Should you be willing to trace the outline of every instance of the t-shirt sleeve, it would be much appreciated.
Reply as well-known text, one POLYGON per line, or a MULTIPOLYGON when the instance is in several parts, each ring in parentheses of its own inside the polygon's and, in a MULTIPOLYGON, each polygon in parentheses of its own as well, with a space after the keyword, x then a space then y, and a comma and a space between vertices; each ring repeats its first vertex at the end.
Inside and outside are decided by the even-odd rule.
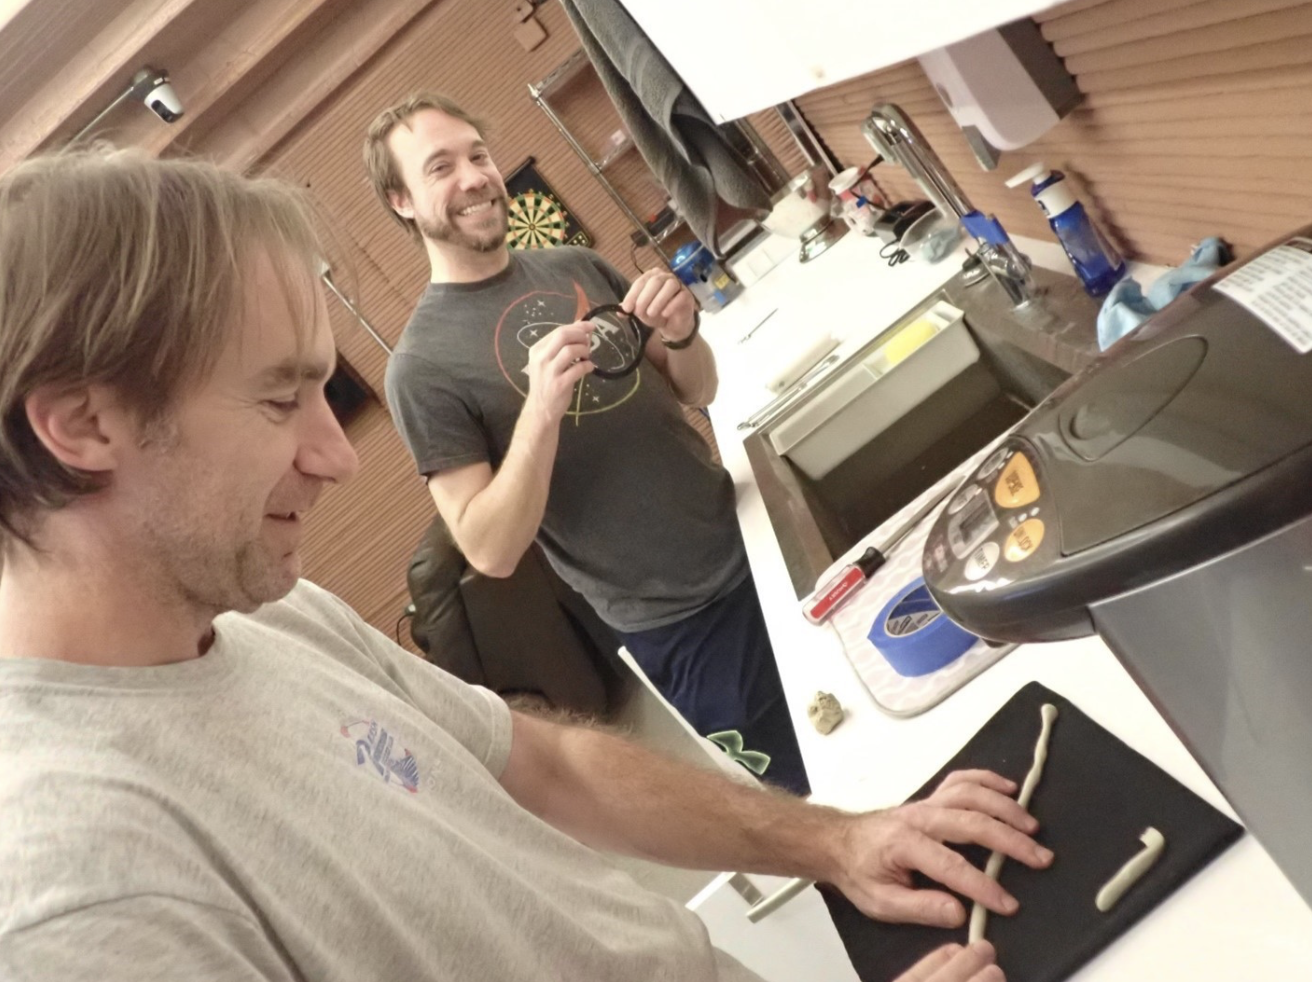
POLYGON ((55 979, 63 982, 171 982, 186 979, 221 979, 227 982, 294 982, 296 976, 255 920, 216 907, 158 895, 140 894, 98 902, 54 917, 0 931, 0 977, 10 982, 34 982, 55 979))
POLYGON ((394 353, 389 361, 385 379, 386 396, 395 423, 422 476, 490 460, 490 451, 484 431, 479 425, 474 412, 445 372, 426 358, 408 353, 394 353))
POLYGON ((498 695, 483 687, 469 684, 403 648, 369 624, 338 597, 307 581, 302 581, 290 599, 299 606, 314 605, 326 614, 332 626, 350 641, 385 675, 388 683, 419 710, 445 730, 480 761, 494 777, 499 777, 509 757, 512 725, 509 707, 498 695))

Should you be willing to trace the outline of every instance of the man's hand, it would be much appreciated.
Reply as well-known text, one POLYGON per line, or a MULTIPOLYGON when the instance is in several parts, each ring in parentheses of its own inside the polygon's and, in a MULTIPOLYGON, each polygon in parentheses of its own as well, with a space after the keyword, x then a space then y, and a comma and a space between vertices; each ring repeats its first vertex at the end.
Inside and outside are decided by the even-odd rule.
POLYGON ((855 816, 846 834, 846 860, 838 877, 831 880, 861 911, 878 920, 952 927, 963 925, 967 914, 961 903, 944 891, 912 889, 912 872, 919 872, 998 914, 1011 915, 1019 908, 1016 900, 1001 886, 943 843, 980 844, 1036 869, 1050 865, 1053 854, 1029 838, 1039 825, 1011 796, 1017 791, 1015 783, 986 770, 952 772, 929 798, 891 810, 855 816))
POLYGON ((576 383, 593 370, 594 366, 589 359, 591 339, 595 326, 588 322, 576 322, 558 327, 530 347, 526 370, 529 380, 529 391, 525 406, 527 411, 536 413, 543 423, 554 425, 562 419, 569 407, 576 383))
POLYGON ((1004 975, 1001 969, 995 962, 995 950, 987 941, 978 941, 965 948, 955 944, 945 946, 934 951, 897 978, 894 982, 1004 982, 1004 975))
POLYGON ((653 269, 641 274, 632 284, 622 303, 624 309, 658 332, 664 340, 677 342, 687 337, 693 329, 696 300, 684 285, 669 270, 653 269))

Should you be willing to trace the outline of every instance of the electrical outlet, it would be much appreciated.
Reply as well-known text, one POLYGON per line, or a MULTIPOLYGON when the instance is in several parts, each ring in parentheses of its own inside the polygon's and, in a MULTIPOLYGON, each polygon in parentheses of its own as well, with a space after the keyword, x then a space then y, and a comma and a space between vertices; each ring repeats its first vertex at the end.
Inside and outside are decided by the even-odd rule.
POLYGON ((535 18, 530 17, 514 29, 514 37, 525 51, 531 51, 539 45, 547 36, 546 32, 535 18))
POLYGON ((514 4, 513 11, 514 15, 517 22, 523 22, 533 15, 535 9, 531 0, 519 0, 514 4))

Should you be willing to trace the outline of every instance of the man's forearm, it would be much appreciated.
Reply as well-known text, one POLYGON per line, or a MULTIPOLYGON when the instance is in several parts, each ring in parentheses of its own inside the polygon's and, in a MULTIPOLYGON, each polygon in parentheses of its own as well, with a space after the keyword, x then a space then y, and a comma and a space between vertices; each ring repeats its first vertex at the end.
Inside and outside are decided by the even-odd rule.
POLYGON ((718 387, 718 377, 714 355, 709 345, 704 338, 698 337, 688 349, 676 350, 666 349, 667 359, 664 373, 669 381, 676 398, 684 405, 702 407, 709 406, 714 400, 718 387))
POLYGON ((956 927, 965 923, 965 908, 952 892, 979 903, 995 914, 1010 915, 1018 909, 1016 898, 945 843, 979 844, 1039 870, 1051 865, 1053 854, 1029 837, 1039 826, 1014 797, 1016 783, 989 771, 969 770, 950 773, 928 798, 892 809, 855 815, 760 791, 661 757, 601 732, 567 728, 516 714, 509 758, 499 780, 519 804, 585 844, 690 868, 786 875, 835 884, 866 915, 884 920, 956 927), (912 880, 920 872, 948 889, 917 889, 912 880))
POLYGON ((723 775, 659 756, 601 731, 560 726, 516 715, 515 738, 518 748, 502 780, 520 804, 587 845, 686 868, 756 872, 826 879, 844 854, 844 837, 853 820, 844 813, 734 782, 723 775))
POLYGON ((527 410, 519 418, 504 460, 490 483, 470 500, 461 517, 455 536, 467 558, 475 568, 489 576, 503 577, 511 575, 535 538, 544 515, 559 438, 559 423, 544 421, 527 410))

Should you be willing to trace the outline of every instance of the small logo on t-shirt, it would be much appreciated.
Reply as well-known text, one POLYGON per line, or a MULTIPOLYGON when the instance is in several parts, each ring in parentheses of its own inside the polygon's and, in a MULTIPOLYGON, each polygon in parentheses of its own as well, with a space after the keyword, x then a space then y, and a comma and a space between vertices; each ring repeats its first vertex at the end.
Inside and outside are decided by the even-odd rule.
MULTIPOLYGON (((529 293, 511 302, 504 311, 495 329, 494 341, 496 361, 505 379, 523 396, 527 397, 528 389, 527 370, 529 350, 558 327, 579 320, 594 304, 587 296, 582 285, 573 281, 574 295, 544 291, 529 293)), ((635 395, 641 383, 641 367, 634 375, 620 379, 606 379, 590 375, 580 379, 566 416, 574 418, 576 426, 582 417, 614 409, 635 395)), ((600 328, 592 337, 592 348, 611 343, 600 328)))
POLYGON ((387 784, 394 785, 411 793, 417 793, 419 784, 419 771, 417 763, 407 748, 401 747, 399 756, 395 752, 397 748, 394 736, 375 720, 358 720, 341 724, 340 731, 342 736, 355 743, 356 763, 373 771, 387 784))
POLYGON ((765 774, 772 758, 768 754, 758 751, 746 750, 742 734, 735 730, 707 734, 707 739, 719 746, 732 760, 740 764, 758 776, 765 774))

